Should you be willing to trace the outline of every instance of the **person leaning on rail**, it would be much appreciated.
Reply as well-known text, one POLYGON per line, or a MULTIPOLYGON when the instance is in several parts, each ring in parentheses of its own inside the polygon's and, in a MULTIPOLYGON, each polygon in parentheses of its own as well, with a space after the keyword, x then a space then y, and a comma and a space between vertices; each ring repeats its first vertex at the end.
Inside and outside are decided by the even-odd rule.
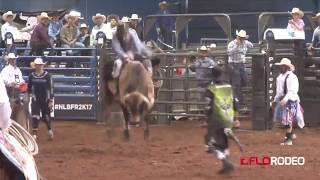
MULTIPOLYGON (((236 38, 228 44, 227 48, 228 60, 228 67, 229 75, 231 83, 233 89, 234 97, 238 100, 240 104, 243 104, 243 97, 241 92, 241 88, 247 85, 247 74, 245 70, 245 65, 246 61, 245 57, 248 50, 248 48, 252 48, 253 44, 249 41, 247 40, 248 36, 245 30, 239 30, 241 31, 236 31, 236 38)), ((235 121, 235 128, 237 128, 240 126, 240 122, 237 118, 235 121)))
MULTIPOLYGON (((208 53, 209 49, 205 46, 204 45, 199 48, 199 58, 189 66, 191 70, 196 71, 196 75, 198 87, 201 90, 207 89, 208 85, 213 81, 211 80, 215 77, 212 76, 211 69, 217 66, 217 64, 214 60, 209 57, 208 58, 208 53)), ((204 94, 202 93, 201 92, 200 101, 204 101, 204 94)))

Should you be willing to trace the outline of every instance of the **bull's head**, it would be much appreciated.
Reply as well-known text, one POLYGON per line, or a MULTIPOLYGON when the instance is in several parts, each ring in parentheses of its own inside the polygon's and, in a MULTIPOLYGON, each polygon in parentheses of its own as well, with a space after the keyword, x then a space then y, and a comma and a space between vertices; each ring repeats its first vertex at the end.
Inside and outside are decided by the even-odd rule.
POLYGON ((23 13, 20 13, 19 16, 20 19, 26 21, 26 26, 33 26, 37 24, 37 17, 32 16, 28 17, 30 16, 25 16, 21 14, 23 13))
POLYGON ((150 100, 142 94, 138 92, 134 92, 127 94, 124 98, 124 104, 127 109, 131 112, 132 116, 130 120, 130 121, 134 123, 138 123, 142 120, 140 119, 144 119, 146 116, 151 110, 153 106, 153 99, 150 100))

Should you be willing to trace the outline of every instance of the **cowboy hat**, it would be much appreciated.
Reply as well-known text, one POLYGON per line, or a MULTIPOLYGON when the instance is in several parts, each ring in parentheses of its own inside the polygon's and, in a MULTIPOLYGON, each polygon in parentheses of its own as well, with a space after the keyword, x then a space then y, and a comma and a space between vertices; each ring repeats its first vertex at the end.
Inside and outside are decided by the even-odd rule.
POLYGON ((320 12, 318 13, 313 17, 311 18, 314 19, 318 19, 320 16, 320 12))
POLYGON ((42 58, 35 58, 35 60, 34 61, 30 63, 31 68, 35 68, 35 65, 44 65, 47 63, 44 63, 42 58))
POLYGON ((13 16, 13 19, 15 19, 16 15, 17 14, 15 14, 11 11, 7 11, 9 12, 4 13, 2 17, 2 18, 5 22, 8 16, 13 16))
POLYGON ((280 62, 281 63, 275 63, 275 65, 285 65, 289 67, 291 71, 294 71, 295 70, 295 66, 292 64, 290 59, 286 58, 282 58, 280 62))
POLYGON ((85 18, 81 17, 81 12, 73 10, 69 12, 72 13, 75 17, 80 19, 84 19, 85 18))
POLYGON ((168 1, 161 1, 160 3, 159 1, 159 6, 167 6, 170 5, 166 2, 168 1))
POLYGON ((305 16, 304 15, 303 11, 302 11, 298 8, 294 7, 291 12, 289 10, 289 12, 291 15, 296 14, 297 14, 301 17, 305 16))
POLYGON ((51 16, 50 18, 46 12, 41 12, 41 14, 37 17, 40 19, 51 19, 51 16))
POLYGON ((126 23, 130 22, 130 18, 126 16, 123 16, 121 20, 122 23, 126 23))
POLYGON ((202 51, 208 51, 209 49, 204 45, 200 47, 199 50, 202 51))
POLYGON ((136 20, 140 21, 142 19, 137 15, 139 14, 132 14, 130 19, 132 20, 136 20))
POLYGON ((5 55, 5 59, 6 61, 10 59, 16 59, 19 57, 17 56, 13 53, 9 53, 6 57, 5 55))
POLYGON ((104 23, 106 20, 106 16, 100 13, 98 13, 94 16, 92 16, 92 21, 94 21, 95 22, 97 18, 102 18, 104 23))
POLYGON ((76 19, 79 18, 79 13, 78 13, 75 11, 70 11, 69 14, 67 14, 65 15, 65 19, 67 19, 71 17, 76 18, 76 19))
POLYGON ((236 30, 236 35, 240 37, 241 38, 247 38, 248 36, 245 30, 239 30, 241 31, 236 30))
POLYGON ((84 23, 83 22, 80 26, 80 30, 82 28, 88 28, 88 26, 84 23))

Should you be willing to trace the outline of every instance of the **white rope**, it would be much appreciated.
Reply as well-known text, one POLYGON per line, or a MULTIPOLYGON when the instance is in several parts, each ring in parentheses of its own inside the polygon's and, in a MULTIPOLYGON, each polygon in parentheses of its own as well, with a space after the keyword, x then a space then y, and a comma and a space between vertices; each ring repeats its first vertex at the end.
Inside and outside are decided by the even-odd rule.
POLYGON ((8 128, 9 132, 12 136, 16 138, 17 141, 29 152, 30 152, 30 154, 34 156, 34 155, 38 154, 38 146, 35 140, 30 133, 26 130, 19 124, 13 120, 12 121, 12 125, 8 128))

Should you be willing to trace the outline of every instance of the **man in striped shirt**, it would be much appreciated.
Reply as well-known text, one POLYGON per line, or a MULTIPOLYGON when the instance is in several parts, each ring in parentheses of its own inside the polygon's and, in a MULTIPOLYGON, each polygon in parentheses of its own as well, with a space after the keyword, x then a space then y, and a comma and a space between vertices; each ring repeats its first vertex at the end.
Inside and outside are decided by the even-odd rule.
MULTIPOLYGON (((247 39, 248 35, 247 37, 246 31, 242 30, 236 32, 237 37, 232 41, 228 44, 227 50, 228 58, 228 63, 229 75, 232 86, 235 99, 241 104, 243 104, 243 98, 241 92, 241 87, 245 86, 247 82, 247 75, 245 69, 245 57, 248 50, 248 48, 252 48, 253 44, 249 41, 247 39)), ((235 127, 239 127, 239 122, 237 119, 235 122, 235 127)))

